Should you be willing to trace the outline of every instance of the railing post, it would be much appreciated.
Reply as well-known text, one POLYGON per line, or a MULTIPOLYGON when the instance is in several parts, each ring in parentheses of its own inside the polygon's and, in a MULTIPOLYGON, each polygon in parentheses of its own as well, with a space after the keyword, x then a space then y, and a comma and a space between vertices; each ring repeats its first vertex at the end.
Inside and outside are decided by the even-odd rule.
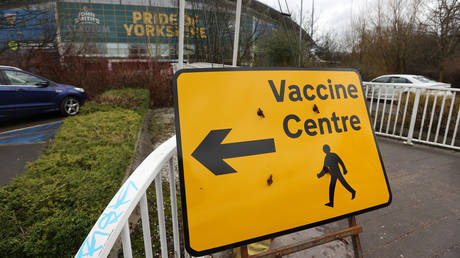
POLYGON ((132 258, 132 250, 130 238, 129 222, 127 221, 124 225, 122 231, 121 230, 121 235, 123 251, 123 256, 127 258, 132 258))
POLYGON ((161 173, 159 173, 154 180, 155 182, 156 199, 159 227, 160 239, 161 253, 161 257, 163 258, 167 258, 168 256, 167 244, 166 235, 165 219, 164 210, 164 198, 163 200, 162 178, 161 173))
POLYGON ((178 219, 178 213, 176 195, 176 182, 173 159, 171 158, 170 158, 168 166, 169 167, 170 195, 171 204, 172 216, 173 231, 174 251, 174 256, 175 258, 179 258, 181 257, 180 250, 180 245, 178 219))
POLYGON ((145 252, 145 256, 148 258, 153 258, 152 245, 150 231, 150 226, 148 210, 147 197, 146 193, 144 193, 140 201, 140 206, 142 222, 143 234, 145 252))
MULTIPOLYGON (((420 89, 416 89, 415 92, 415 99, 413 105, 412 113, 411 117, 407 139, 404 143, 406 144, 413 145, 412 140, 415 126, 418 109, 419 102, 420 96, 420 89)), ((410 94, 410 92, 407 93, 410 94)))

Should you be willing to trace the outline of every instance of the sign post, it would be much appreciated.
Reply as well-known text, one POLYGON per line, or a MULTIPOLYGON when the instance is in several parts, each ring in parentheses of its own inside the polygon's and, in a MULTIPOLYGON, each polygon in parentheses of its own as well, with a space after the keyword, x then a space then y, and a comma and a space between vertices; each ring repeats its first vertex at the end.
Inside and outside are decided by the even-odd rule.
POLYGON ((313 227, 390 205, 391 192, 369 118, 359 74, 353 70, 259 69, 227 69, 200 69, 179 71, 175 76, 173 89, 175 97, 176 130, 186 248, 189 253, 198 256, 313 227))

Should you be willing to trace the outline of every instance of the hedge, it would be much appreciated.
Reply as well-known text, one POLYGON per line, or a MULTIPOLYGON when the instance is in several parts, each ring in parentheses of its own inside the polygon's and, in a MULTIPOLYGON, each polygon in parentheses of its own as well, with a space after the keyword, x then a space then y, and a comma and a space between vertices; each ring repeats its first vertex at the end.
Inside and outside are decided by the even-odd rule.
POLYGON ((137 136, 143 121, 143 116, 149 105, 149 91, 128 89, 105 92, 96 102, 89 102, 84 106, 80 115, 66 119, 54 139, 46 148, 38 160, 28 164, 25 175, 14 179, 12 183, 0 189, 0 255, 7 257, 67 257, 75 255, 83 241, 102 211, 121 185, 122 179, 132 160, 137 136))

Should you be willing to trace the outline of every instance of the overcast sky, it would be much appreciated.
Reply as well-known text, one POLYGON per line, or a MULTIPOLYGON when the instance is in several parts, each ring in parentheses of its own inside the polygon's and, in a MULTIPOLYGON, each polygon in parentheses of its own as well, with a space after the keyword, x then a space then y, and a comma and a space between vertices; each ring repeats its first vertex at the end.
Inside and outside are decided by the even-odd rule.
MULTIPOLYGON (((339 34, 342 34, 350 27, 352 16, 357 16, 366 5, 366 1, 369 5, 375 0, 316 0, 314 3, 315 16, 317 19, 318 28, 317 26, 318 34, 320 34, 333 31, 339 34)), ((280 9, 280 2, 283 13, 287 13, 287 6, 292 14, 294 14, 295 20, 299 21, 301 0, 257 0, 265 4, 266 4, 279 11, 280 9)), ((303 0, 303 17, 308 16, 309 20, 311 16, 312 4, 312 0, 303 0)), ((315 34, 313 38, 317 38, 315 34)), ((352 18, 356 20, 356 17, 352 18)))

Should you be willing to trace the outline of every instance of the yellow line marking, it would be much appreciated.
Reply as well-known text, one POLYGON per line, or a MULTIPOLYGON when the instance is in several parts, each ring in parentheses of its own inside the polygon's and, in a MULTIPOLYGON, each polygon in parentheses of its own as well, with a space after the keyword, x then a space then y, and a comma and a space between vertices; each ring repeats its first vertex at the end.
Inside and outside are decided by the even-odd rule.
POLYGON ((52 122, 36 125, 27 127, 16 129, 11 130, 3 132, 0 132, 0 135, 4 134, 18 131, 28 129, 37 127, 44 126, 60 122, 62 122, 62 120, 58 121, 52 122))
POLYGON ((43 144, 47 143, 46 141, 43 141, 39 142, 31 142, 25 143, 9 144, 0 144, 0 147, 18 146, 24 145, 39 144, 43 144))
POLYGON ((6 136, 1 136, 3 134, 0 134, 0 139, 0 140, 4 139, 20 137, 24 136, 40 134, 45 133, 52 132, 56 130, 54 129, 47 129, 49 130, 44 130, 30 133, 26 133, 14 135, 6 136))

